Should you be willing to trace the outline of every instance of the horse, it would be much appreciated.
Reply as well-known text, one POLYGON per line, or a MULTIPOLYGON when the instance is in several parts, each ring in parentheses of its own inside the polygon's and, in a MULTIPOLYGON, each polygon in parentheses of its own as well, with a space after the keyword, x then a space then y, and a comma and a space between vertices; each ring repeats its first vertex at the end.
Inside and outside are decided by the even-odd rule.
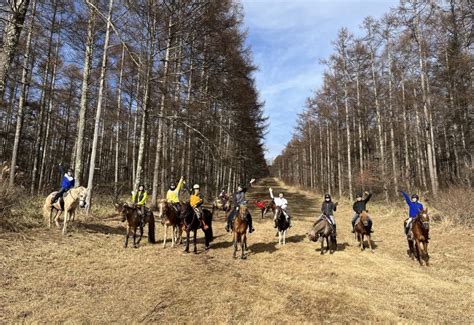
MULTIPOLYGON (((407 233, 407 238, 409 249, 409 256, 413 259, 416 257, 421 266, 424 259, 426 266, 429 266, 429 256, 428 252, 429 234, 429 225, 430 217, 429 219, 428 209, 424 208, 414 219, 411 224, 411 232, 407 233)), ((404 225, 406 228, 406 219, 404 225)))
POLYGON ((174 206, 170 203, 163 199, 163 200, 159 201, 158 207, 159 215, 158 215, 164 228, 163 248, 166 248, 167 232, 168 227, 172 227, 172 242, 171 247, 174 247, 177 241, 181 241, 182 237, 182 232, 184 229, 184 225, 182 221, 179 217, 179 213, 174 206))
POLYGON ((337 248, 337 241, 335 236, 333 227, 326 216, 323 216, 322 220, 317 220, 313 225, 313 227, 307 237, 312 241, 317 241, 321 235, 322 238, 321 243, 321 255, 325 254, 324 253, 324 239, 326 239, 326 253, 329 249, 331 255, 337 248))
MULTIPOLYGON (((136 207, 132 207, 125 203, 115 203, 115 209, 122 217, 121 221, 123 222, 127 221, 127 231, 125 237, 124 248, 128 248, 128 242, 130 234, 133 230, 133 247, 137 249, 143 235, 143 227, 141 226, 141 222, 138 210, 136 207), (137 242, 136 237, 137 227, 140 231, 140 236, 137 242)), ((148 243, 155 243, 155 221, 154 216, 151 210, 146 209, 144 220, 144 224, 148 223, 148 243)))
POLYGON ((282 207, 277 207, 276 210, 275 214, 275 218, 277 226, 279 238, 279 245, 285 245, 286 243, 286 237, 288 230, 289 226, 289 222, 286 217, 281 208, 282 207))
POLYGON ((236 258, 237 246, 239 242, 241 245, 241 259, 246 259, 245 252, 247 249, 247 236, 248 222, 246 217, 248 213, 248 209, 246 205, 240 205, 235 217, 232 223, 233 241, 234 250, 233 254, 233 258, 236 258))
POLYGON ((205 235, 205 250, 209 249, 210 242, 213 240, 212 219, 212 214, 210 210, 204 209, 202 211, 203 214, 202 217, 207 227, 205 230, 197 216, 196 213, 188 201, 185 204, 181 205, 180 217, 184 223, 184 229, 186 233, 186 243, 185 252, 189 254, 190 232, 193 231, 194 249, 194 253, 197 253, 197 230, 202 229, 205 235))
POLYGON ((365 248, 364 243, 364 236, 368 237, 367 238, 368 243, 372 253, 374 253, 371 240, 371 230, 369 227, 369 217, 367 211, 362 211, 359 216, 355 224, 354 230, 356 239, 357 239, 360 245, 360 248, 362 252, 365 248))
POLYGON ((63 198, 59 198, 54 204, 50 204, 53 198, 57 192, 53 192, 46 197, 43 209, 43 214, 44 218, 48 220, 48 227, 51 228, 51 223, 53 219, 55 223, 58 228, 60 227, 59 222, 59 217, 65 210, 65 214, 62 232, 64 236, 67 232, 67 227, 68 221, 75 221, 75 213, 78 206, 82 208, 86 207, 87 188, 80 186, 82 187, 73 188, 64 194, 63 198), (53 217, 53 211, 55 212, 53 217))
POLYGON ((221 210, 225 212, 226 215, 232 208, 230 199, 228 199, 223 202, 223 200, 219 198, 217 198, 212 204, 212 214, 213 216, 216 210, 217 212, 221 211, 221 210))

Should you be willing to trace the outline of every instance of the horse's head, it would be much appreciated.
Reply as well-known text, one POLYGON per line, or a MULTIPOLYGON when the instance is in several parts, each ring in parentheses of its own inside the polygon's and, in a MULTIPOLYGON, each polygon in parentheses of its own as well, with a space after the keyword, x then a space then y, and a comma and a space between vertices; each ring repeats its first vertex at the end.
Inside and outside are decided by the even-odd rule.
POLYGON ((118 212, 122 218, 121 221, 123 222, 126 220, 128 204, 126 203, 121 202, 118 202, 114 203, 114 205, 116 212, 118 212))
POLYGON ((369 220, 367 211, 362 211, 360 214, 360 219, 364 227, 368 227, 369 223, 369 220))
POLYGON ((79 192, 79 196, 78 194, 79 202, 79 207, 81 208, 85 208, 87 203, 86 204, 87 196, 87 189, 83 187, 80 187, 78 188, 79 192))
POLYGON ((165 214, 165 212, 167 201, 164 199, 163 199, 159 201, 157 206, 158 208, 158 216, 159 218, 163 218, 165 214))
POLYGON ((429 230, 429 225, 430 217, 429 219, 428 209, 426 208, 420 212, 418 217, 422 226, 425 230, 429 230))
POLYGON ((241 217, 245 217, 246 216, 248 212, 248 208, 247 205, 243 204, 239 206, 239 210, 240 214, 241 217))

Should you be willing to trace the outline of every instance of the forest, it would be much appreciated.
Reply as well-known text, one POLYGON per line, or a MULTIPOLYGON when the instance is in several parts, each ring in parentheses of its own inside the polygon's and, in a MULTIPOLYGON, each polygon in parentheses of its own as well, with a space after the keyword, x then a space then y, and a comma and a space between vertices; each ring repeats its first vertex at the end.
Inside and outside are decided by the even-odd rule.
POLYGON ((435 197, 440 190, 455 186, 472 188, 474 164, 472 134, 474 76, 472 44, 473 34, 473 4, 469 1, 414 1, 404 0, 379 20, 369 17, 362 21, 359 32, 342 28, 333 42, 333 54, 322 62, 326 67, 322 86, 307 99, 305 111, 299 115, 293 138, 282 153, 275 159, 272 168, 273 173, 288 183, 353 198, 356 191, 370 189, 379 193, 387 200, 393 198, 401 188, 435 197))
POLYGON ((94 193, 128 193, 143 183, 151 195, 151 206, 181 175, 190 183, 200 183, 205 193, 214 195, 223 187, 230 191, 238 183, 250 177, 259 177, 268 174, 263 145, 266 122, 252 75, 254 69, 250 49, 245 46, 240 4, 230 0, 219 1, 201 0, 8 0, 0 5, 0 33, 3 37, 0 46, 0 156, 3 182, 34 195, 48 193, 60 187, 61 169, 73 168, 77 185, 87 186, 89 204, 94 193))

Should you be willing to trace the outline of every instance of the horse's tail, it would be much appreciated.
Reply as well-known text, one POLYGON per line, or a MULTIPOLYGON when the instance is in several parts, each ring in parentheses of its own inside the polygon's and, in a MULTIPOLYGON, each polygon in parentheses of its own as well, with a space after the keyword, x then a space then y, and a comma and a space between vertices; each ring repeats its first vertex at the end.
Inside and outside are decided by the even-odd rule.
POLYGON ((52 192, 54 193, 49 194, 45 200, 43 207, 43 216, 44 222, 48 223, 52 212, 51 203, 51 202, 53 195, 56 192, 52 192))
POLYGON ((205 232, 204 230, 205 236, 206 238, 209 243, 213 241, 213 233, 212 224, 213 214, 208 210, 204 209, 203 211, 204 219, 205 222, 208 227, 208 228, 205 232))
POLYGON ((151 243, 156 243, 155 236, 155 221, 154 216, 152 212, 150 212, 149 220, 148 225, 148 242, 151 243))

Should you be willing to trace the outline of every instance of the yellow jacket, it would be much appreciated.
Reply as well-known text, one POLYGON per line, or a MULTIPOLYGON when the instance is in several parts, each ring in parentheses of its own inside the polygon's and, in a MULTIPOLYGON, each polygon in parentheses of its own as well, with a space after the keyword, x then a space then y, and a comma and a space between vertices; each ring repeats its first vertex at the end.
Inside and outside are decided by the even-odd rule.
POLYGON ((182 179, 181 178, 175 190, 168 190, 167 193, 166 198, 167 202, 175 204, 175 203, 179 203, 179 193, 182 188, 184 184, 184 180, 182 179))
POLYGON ((195 208, 203 204, 204 202, 202 195, 200 193, 198 194, 192 194, 190 197, 190 203, 193 208, 195 208))
POLYGON ((146 191, 140 192, 141 191, 135 192, 135 190, 132 194, 132 202, 133 202, 140 206, 141 205, 145 205, 146 203, 147 198, 148 194, 146 191))

